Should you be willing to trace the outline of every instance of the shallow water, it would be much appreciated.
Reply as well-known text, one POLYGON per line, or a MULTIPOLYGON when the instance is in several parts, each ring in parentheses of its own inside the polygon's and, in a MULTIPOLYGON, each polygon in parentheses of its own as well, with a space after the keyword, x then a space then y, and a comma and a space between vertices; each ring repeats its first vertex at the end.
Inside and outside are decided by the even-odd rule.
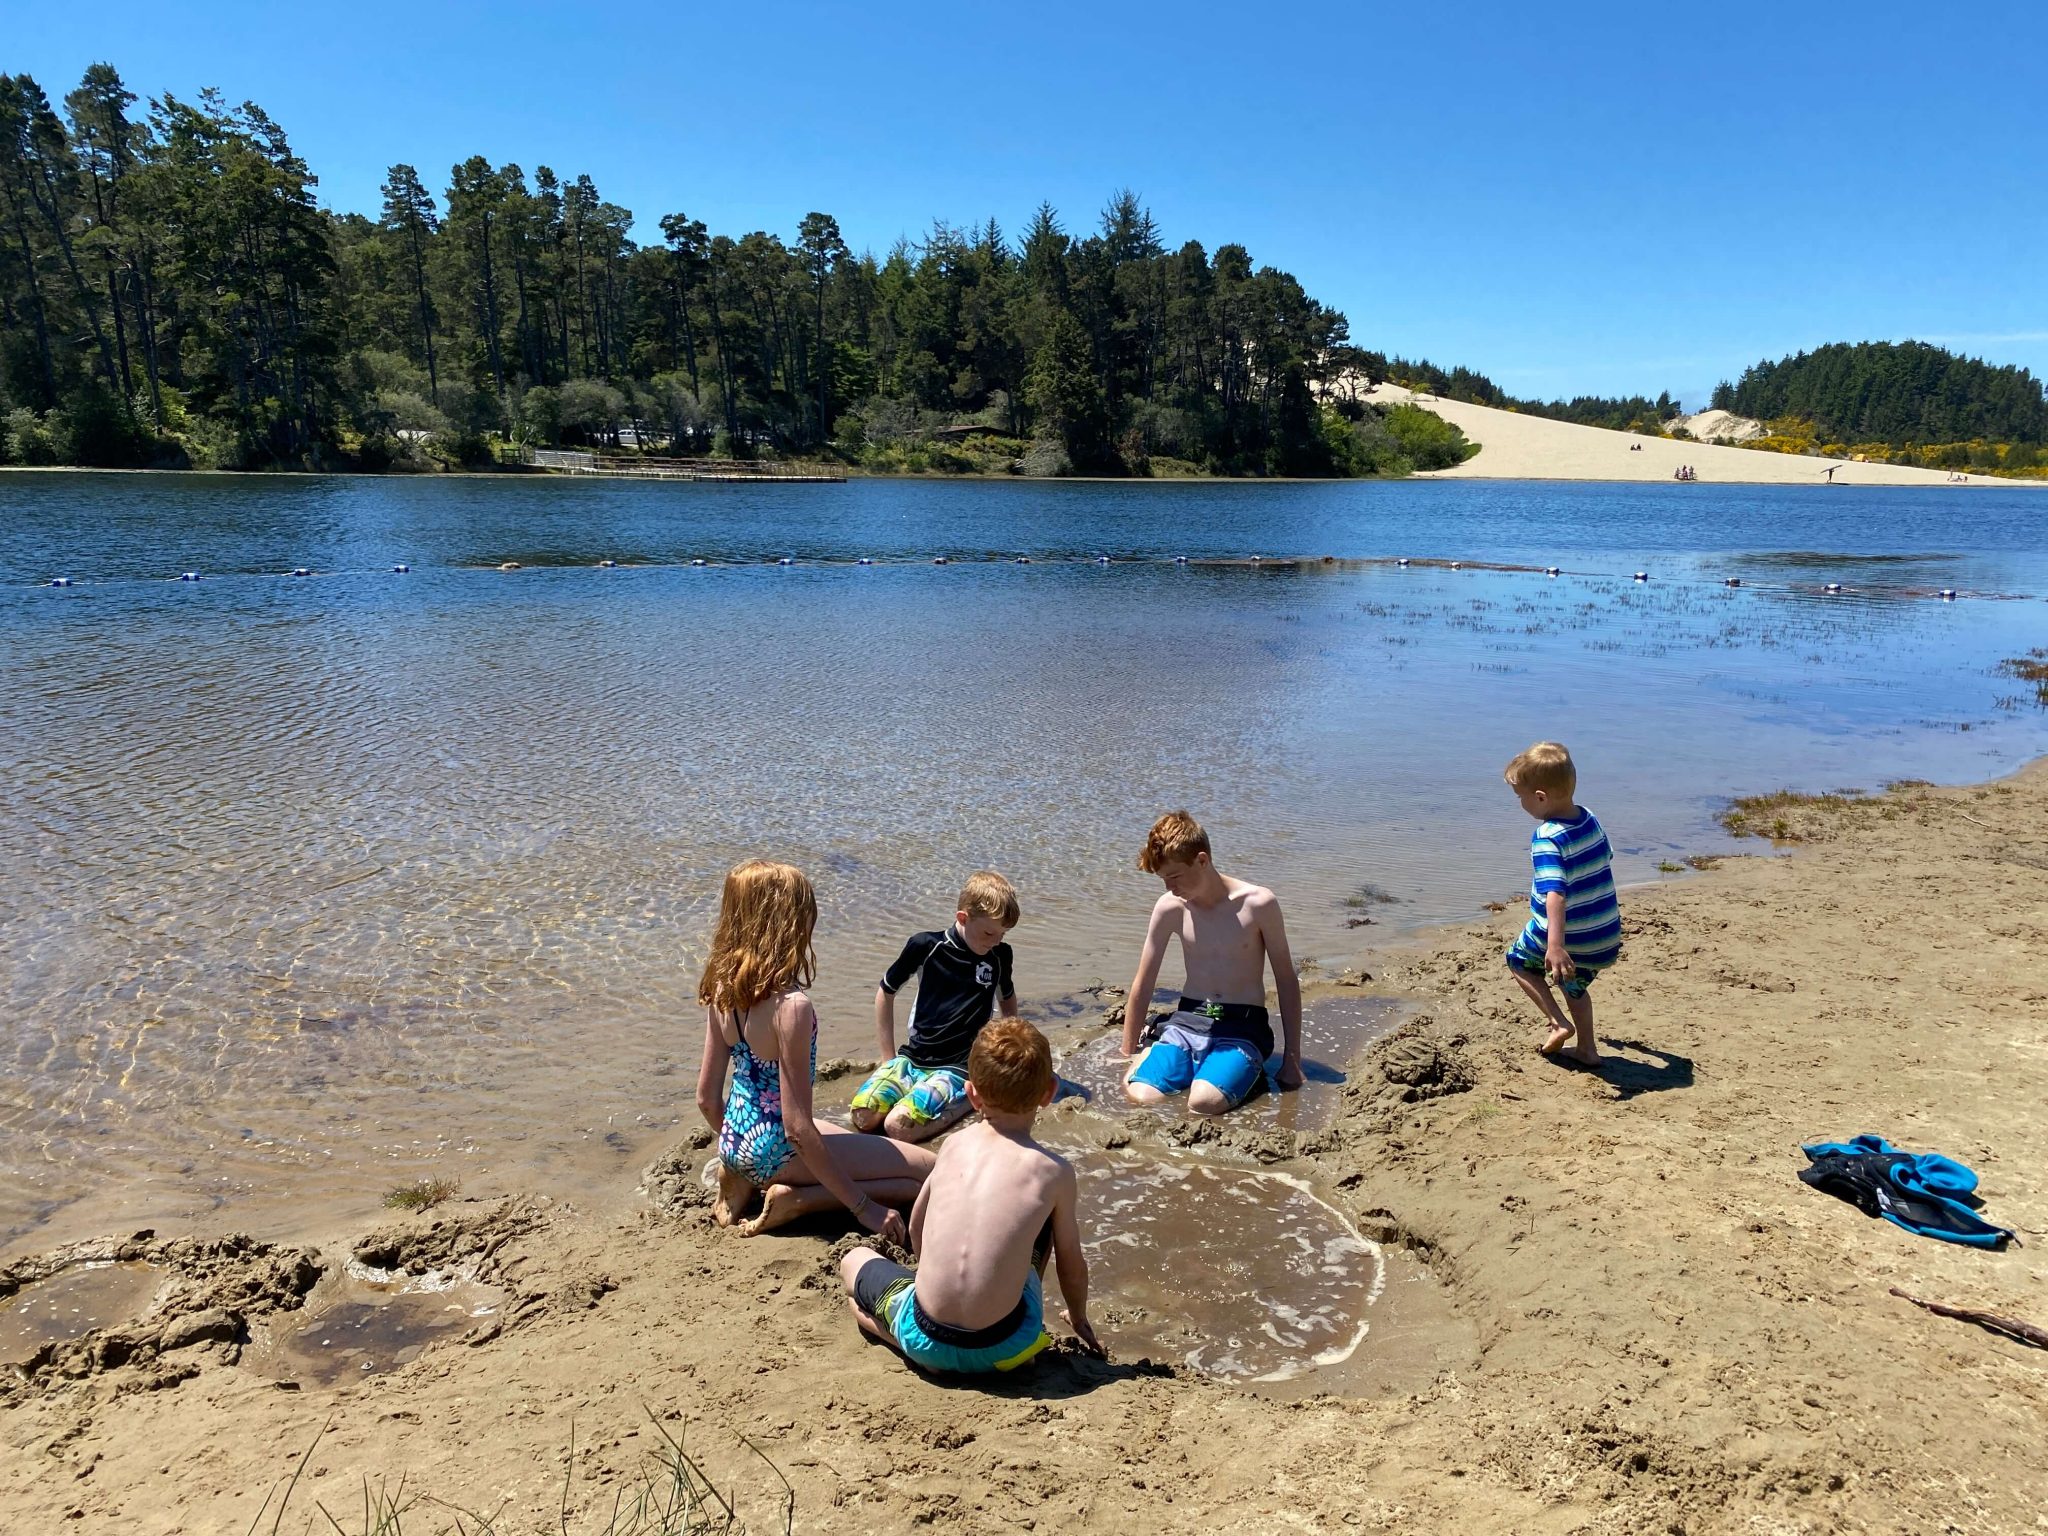
POLYGON ((430 1171, 487 1189, 616 1190, 690 1107, 702 1027, 691 999, 722 869, 753 853, 793 859, 817 878, 825 1054, 868 1054, 873 981, 910 931, 946 922, 961 875, 992 863, 1018 882, 1026 917, 1013 936, 1025 1008, 1128 977, 1155 887, 1131 862, 1153 815, 1186 803, 1210 825, 1221 865, 1280 892, 1297 958, 1340 966, 1371 936, 1469 913, 1522 887, 1528 824, 1498 782, 1499 764, 1538 735, 1567 737, 1630 880, 1657 878, 1659 861, 1726 846, 1711 813, 1729 793, 1988 777, 2048 748, 2048 716, 1995 666, 2044 641, 2048 499, 2028 492, 1451 484, 1247 486, 956 485, 881 481, 811 487, 12 474, 0 476, 0 955, 0 1242, 13 1251, 126 1225, 241 1225, 278 1233, 370 1209, 382 1190, 430 1171), (1533 565, 1522 572, 1362 563, 1396 555, 1533 565), (1252 554, 1329 554, 1336 564, 1247 563, 1252 554))
POLYGON ((109 1328, 143 1312, 163 1279, 160 1269, 142 1262, 87 1262, 71 1266, 26 1287, 0 1306, 0 1366, 24 1363, 44 1345, 77 1338, 94 1329, 109 1328))

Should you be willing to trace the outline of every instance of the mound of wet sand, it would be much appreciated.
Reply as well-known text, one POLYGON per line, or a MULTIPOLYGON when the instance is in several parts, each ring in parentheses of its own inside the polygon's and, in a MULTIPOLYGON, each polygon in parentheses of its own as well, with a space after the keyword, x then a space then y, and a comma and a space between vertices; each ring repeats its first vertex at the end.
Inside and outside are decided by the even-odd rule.
MULTIPOLYGON (((239 1530, 329 1418, 307 1485, 341 1490, 392 1477, 468 1505, 504 1506, 501 1529, 556 1528, 573 1419, 572 1531, 596 1526, 642 1466, 647 1412, 689 1424, 691 1451, 759 1528, 779 1529, 782 1492, 746 1447, 759 1447, 795 1488, 798 1529, 1131 1531, 1336 1529, 1475 1532, 2035 1531, 2048 1489, 2048 1369, 2039 1350, 1912 1308, 1889 1288, 2043 1322, 2048 1189, 2048 767, 1995 787, 1910 791, 1848 812, 1790 858, 1731 859, 1701 878, 1625 893, 1627 958, 1595 988, 1606 1067, 1594 1072, 1537 1057, 1534 1019, 1502 975, 1512 913, 1372 957, 1371 970, 1427 1013, 1374 1046, 1344 1087, 1342 1111, 1272 1164, 1329 1192, 1367 1232, 1425 1255, 1471 1334, 1404 1377, 1345 1376, 1345 1395, 1272 1397, 1120 1359, 1111 1296, 1095 1302, 1112 1361, 1060 1358, 975 1387, 932 1382, 856 1334, 839 1299, 835 1255, 861 1238, 827 1222, 752 1240, 713 1227, 700 1207, 559 1215, 504 1242, 493 1263, 550 1304, 478 1348, 435 1347, 403 1370, 338 1389, 281 1394, 233 1369, 103 1403, 78 1384, 16 1398, 1 1413, 0 1526, 40 1531, 78 1510, 87 1527, 239 1530), (1995 1255, 1923 1240, 1801 1185, 1799 1143, 1865 1131, 1971 1163, 1990 1216, 2023 1232, 2028 1245, 1995 1255)), ((1399 1330, 1369 1332, 1358 1360, 1399 1352, 1399 1330)), ((1223 1123, 1209 1152, 1258 1162, 1223 1123)))

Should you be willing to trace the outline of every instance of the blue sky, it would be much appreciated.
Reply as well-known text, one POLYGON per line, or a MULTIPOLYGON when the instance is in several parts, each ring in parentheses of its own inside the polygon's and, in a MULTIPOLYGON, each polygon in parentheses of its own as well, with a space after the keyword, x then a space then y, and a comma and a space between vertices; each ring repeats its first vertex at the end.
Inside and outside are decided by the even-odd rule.
POLYGON ((1833 340, 1923 338, 2048 376, 2048 5, 1745 7, 1472 4, 879 6, 800 4, 569 7, 525 1, 283 8, 248 3, 44 5, 0 0, 0 69, 33 73, 55 99, 103 58, 143 97, 215 85, 281 121, 335 209, 374 211, 386 166, 407 160, 438 190, 466 155, 590 175, 653 239, 660 214, 681 209, 720 232, 793 231, 807 210, 833 212, 853 245, 878 251, 940 219, 1018 229, 1042 198, 1084 230, 1119 186, 1140 192, 1171 243, 1238 241, 1347 314, 1360 344, 1479 368, 1522 395, 1675 391, 1690 402, 1749 362, 1833 340))

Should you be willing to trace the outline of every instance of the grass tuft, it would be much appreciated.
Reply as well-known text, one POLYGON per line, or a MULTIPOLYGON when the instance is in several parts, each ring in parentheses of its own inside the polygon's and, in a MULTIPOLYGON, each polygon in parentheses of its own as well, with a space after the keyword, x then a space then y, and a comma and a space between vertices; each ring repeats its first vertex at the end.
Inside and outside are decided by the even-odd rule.
POLYGON ((1777 842, 1801 842, 1811 837, 1810 813, 1838 814, 1869 803, 1857 797, 1840 793, 1808 794, 1786 789, 1766 794, 1735 798, 1718 816, 1722 827, 1734 837, 1765 836, 1777 842))
MULTIPOLYGON (((572 1421, 559 1512, 545 1529, 560 1536, 749 1536, 750 1528, 738 1515, 731 1497, 721 1494, 700 1465, 650 1410, 661 1445, 648 1454, 635 1484, 617 1493, 608 1509, 599 1509, 584 1520, 574 1519, 569 1508, 577 1455, 572 1421)), ((310 1524, 307 1530, 327 1530, 335 1536, 406 1536, 407 1518, 428 1507, 434 1512, 429 1526, 411 1525, 419 1536, 538 1536, 538 1529, 525 1522, 510 1526, 504 1503, 488 1514, 406 1489, 402 1476, 394 1490, 364 1481, 360 1516, 351 1510, 347 1525, 323 1504, 314 1504, 326 1525, 310 1524)), ((796 1494, 785 1476, 750 1439, 738 1437, 781 1486, 779 1536, 792 1536, 796 1494)), ((270 1526, 270 1536, 278 1536, 294 1491, 331 1421, 316 1434, 285 1485, 270 1526)), ((250 1531, 256 1536, 276 1490, 265 1498, 250 1531)))
POLYGON ((386 1208, 414 1211, 428 1210, 450 1199, 460 1189, 457 1181, 437 1177, 419 1179, 410 1184, 398 1186, 385 1194, 382 1203, 386 1208))
POLYGON ((2035 648, 2023 657, 2010 658, 2000 664, 1997 670, 2000 674, 2034 684, 2036 691, 2036 702, 2048 708, 2048 648, 2035 648))

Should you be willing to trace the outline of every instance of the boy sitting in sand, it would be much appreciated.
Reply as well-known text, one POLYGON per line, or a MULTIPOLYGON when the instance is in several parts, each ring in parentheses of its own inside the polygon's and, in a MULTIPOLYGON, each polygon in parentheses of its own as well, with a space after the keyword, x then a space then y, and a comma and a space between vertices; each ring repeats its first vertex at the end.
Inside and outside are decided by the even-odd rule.
POLYGON ((1037 1109, 1052 1100, 1056 1082, 1048 1043, 1037 1029, 1020 1019, 1004 1019, 984 1029, 971 1050, 967 1096, 984 1120, 949 1139, 918 1197, 910 1223, 910 1242, 920 1261, 915 1273, 863 1245, 844 1255, 840 1272, 860 1329, 929 1371, 971 1373, 1014 1370, 1052 1342, 1043 1325, 1042 1276, 1048 1245, 1075 1334, 1090 1353, 1103 1352, 1086 1316, 1087 1270, 1078 1235, 1076 1174, 1069 1163, 1035 1143, 1030 1134, 1037 1109))
POLYGON ((935 1136, 971 1112, 965 1090, 970 1049, 998 1006, 1006 1018, 1017 1015, 1011 948, 1002 938, 1020 919, 1016 890, 1001 874, 984 870, 971 875, 959 895, 955 924, 945 931, 914 934, 881 980, 876 997, 876 1021, 881 1065, 862 1083, 851 1101, 851 1121, 857 1131, 882 1131, 895 1140, 916 1143, 935 1136), (918 980, 904 1051, 898 1055, 895 1044, 894 997, 915 976, 918 980))
POLYGON ((1286 1040, 1277 1082, 1288 1090, 1302 1085, 1301 995, 1278 902, 1270 891, 1224 875, 1214 867, 1207 833, 1185 810, 1168 813, 1153 825, 1137 866, 1160 877, 1167 889, 1153 909, 1138 968, 1126 1002, 1122 1048, 1127 1057, 1139 1052, 1147 1008, 1170 939, 1180 939, 1185 976, 1178 1007, 1125 1078, 1125 1094, 1133 1103, 1152 1104, 1186 1090, 1191 1113, 1218 1116, 1240 1105, 1262 1081, 1274 1041, 1265 1004, 1265 970, 1271 965, 1286 1040))
POLYGON ((1512 759, 1503 774, 1525 811, 1540 823, 1531 837, 1532 874, 1529 921, 1505 955, 1518 986, 1540 1009, 1551 1027, 1541 1051, 1553 1055, 1571 1043, 1570 1057, 1586 1065, 1600 1064, 1588 986, 1597 974, 1614 963, 1623 948, 1620 916, 1611 873, 1611 846, 1594 814, 1575 804, 1576 770, 1568 750, 1558 742, 1539 742, 1512 759), (1563 992, 1570 1019, 1560 1010, 1549 985, 1554 978, 1563 992))

